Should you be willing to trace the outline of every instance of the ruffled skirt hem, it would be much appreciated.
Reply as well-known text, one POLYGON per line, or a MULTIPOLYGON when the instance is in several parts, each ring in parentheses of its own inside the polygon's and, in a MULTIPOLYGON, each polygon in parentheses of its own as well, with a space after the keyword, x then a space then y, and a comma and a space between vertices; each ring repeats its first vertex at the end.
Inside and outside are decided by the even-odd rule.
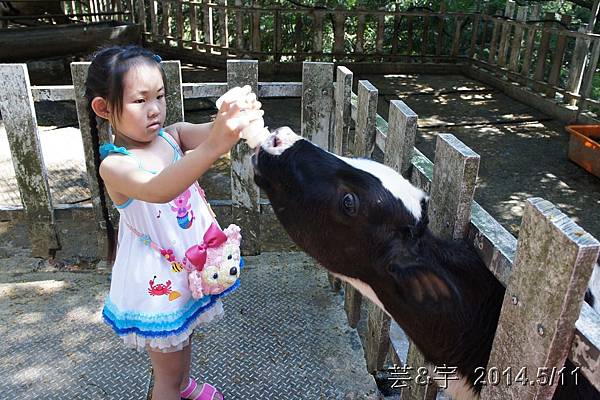
POLYGON ((165 336, 155 337, 147 337, 142 334, 133 332, 119 335, 126 346, 142 352, 147 350, 165 353, 179 351, 186 347, 190 342, 189 338, 195 329, 199 327, 205 326, 222 318, 224 313, 222 302, 217 300, 188 324, 187 328, 183 331, 173 335, 165 334, 165 336))

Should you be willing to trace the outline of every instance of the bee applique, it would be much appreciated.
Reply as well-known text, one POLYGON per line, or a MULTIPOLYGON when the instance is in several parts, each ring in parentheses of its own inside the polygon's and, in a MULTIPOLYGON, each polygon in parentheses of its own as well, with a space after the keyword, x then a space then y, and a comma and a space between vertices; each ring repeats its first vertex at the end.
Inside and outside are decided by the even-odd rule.
POLYGON ((175 257, 173 253, 173 250, 169 249, 161 249, 160 252, 171 265, 171 270, 176 273, 181 272, 184 268, 182 264, 183 263, 177 262, 175 257))
POLYGON ((182 264, 178 262, 174 261, 172 262, 171 263, 171 270, 174 272, 180 272, 184 269, 182 264))

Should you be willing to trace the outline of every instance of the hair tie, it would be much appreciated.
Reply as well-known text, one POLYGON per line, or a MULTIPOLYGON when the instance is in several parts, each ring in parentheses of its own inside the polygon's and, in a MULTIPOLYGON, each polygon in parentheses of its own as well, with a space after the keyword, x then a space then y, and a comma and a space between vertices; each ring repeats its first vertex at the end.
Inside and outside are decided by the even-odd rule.
POLYGON ((157 54, 153 54, 153 58, 157 63, 161 63, 162 62, 162 58, 157 54))

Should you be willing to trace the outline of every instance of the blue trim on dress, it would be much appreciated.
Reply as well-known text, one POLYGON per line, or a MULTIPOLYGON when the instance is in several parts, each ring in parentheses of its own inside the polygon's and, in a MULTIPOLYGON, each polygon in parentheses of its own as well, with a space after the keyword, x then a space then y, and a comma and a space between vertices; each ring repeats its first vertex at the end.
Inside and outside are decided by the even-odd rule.
POLYGON ((173 149, 174 153, 173 162, 177 161, 179 157, 179 149, 177 145, 169 138, 170 135, 165 134, 162 128, 159 132, 159 136, 160 136, 169 143, 169 144, 173 149))
POLYGON ((114 204, 117 209, 123 209, 125 208, 133 202, 134 198, 128 198, 125 202, 119 205, 115 204, 114 204))
POLYGON ((99 147, 100 159, 102 160, 112 153, 119 153, 125 155, 133 155, 124 147, 118 147, 116 146, 112 143, 104 143, 99 147))
MULTIPOLYGON (((237 289, 240 285, 239 278, 232 286, 221 293, 216 295, 211 295, 198 300, 190 300, 183 308, 176 312, 167 313, 151 314, 135 312, 119 312, 116 306, 112 303, 107 295, 102 313, 103 319, 117 334, 121 336, 133 333, 145 337, 164 337, 176 335, 188 329, 190 324, 197 319, 200 314, 209 310, 216 302, 216 300, 222 298, 237 289)), ((242 257, 240 260, 240 272, 246 263, 242 257)))

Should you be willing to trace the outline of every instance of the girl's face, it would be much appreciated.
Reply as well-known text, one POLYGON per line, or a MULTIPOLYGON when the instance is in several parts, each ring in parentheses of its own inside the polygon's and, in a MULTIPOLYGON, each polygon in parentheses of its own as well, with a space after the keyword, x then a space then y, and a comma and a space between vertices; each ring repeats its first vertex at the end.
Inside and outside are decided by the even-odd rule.
POLYGON ((164 84, 159 68, 149 65, 141 64, 131 68, 125 75, 123 83, 123 106, 121 114, 117 116, 113 115, 111 122, 117 133, 123 136, 125 140, 145 143, 150 142, 154 139, 163 125, 166 117, 166 105, 164 84))

